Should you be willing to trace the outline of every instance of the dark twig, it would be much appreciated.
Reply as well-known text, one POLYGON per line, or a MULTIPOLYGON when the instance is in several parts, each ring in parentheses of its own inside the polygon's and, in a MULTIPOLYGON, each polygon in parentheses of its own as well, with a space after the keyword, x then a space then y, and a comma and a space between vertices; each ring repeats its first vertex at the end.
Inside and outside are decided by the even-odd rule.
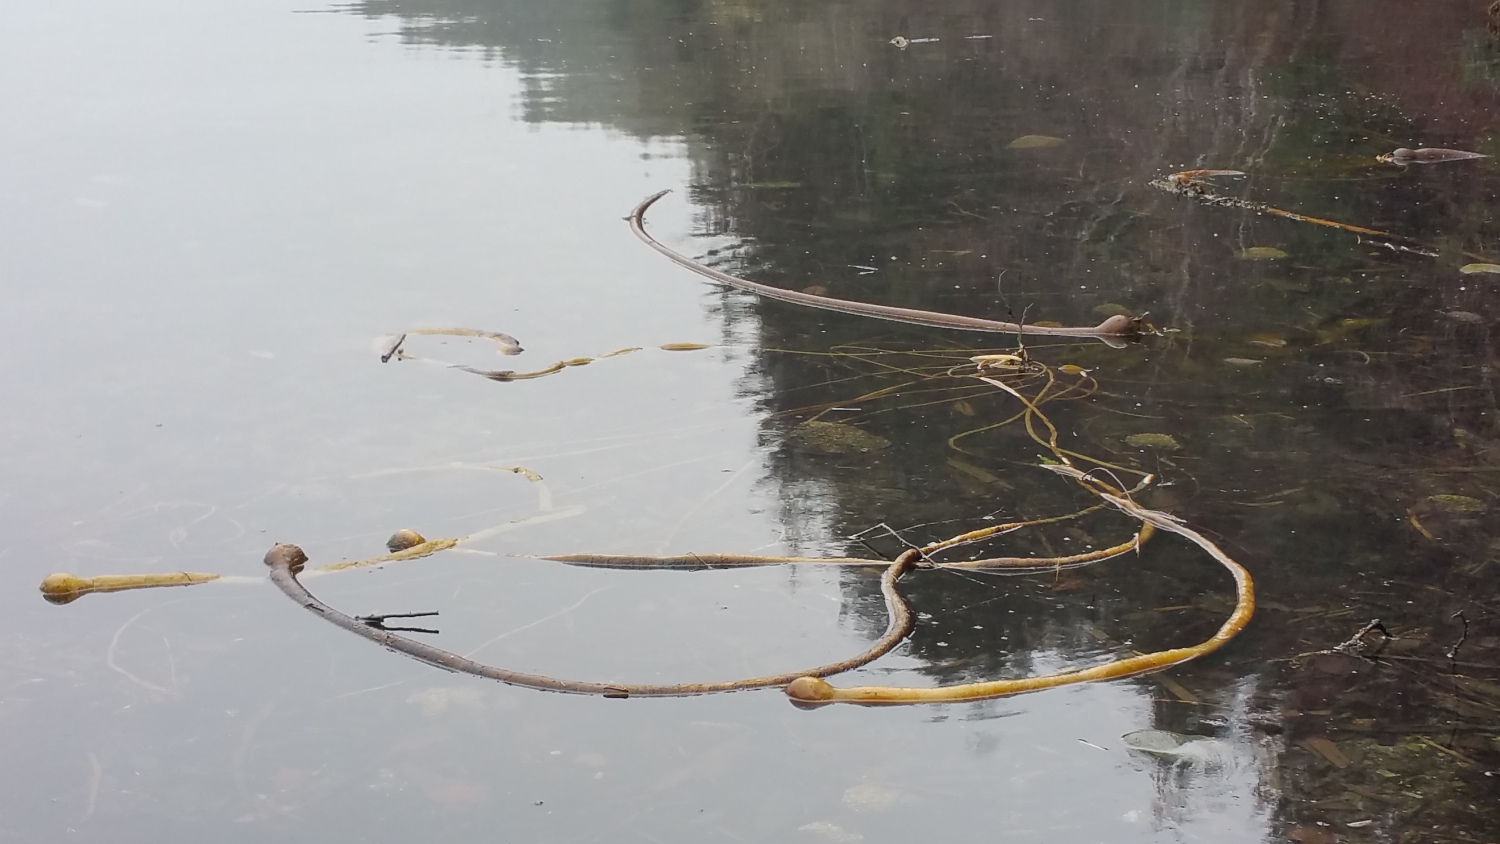
POLYGON ((407 335, 402 332, 397 338, 391 347, 381 356, 381 363, 387 363, 394 357, 400 354, 402 346, 407 335))
POLYGON ((389 619, 404 618, 434 617, 439 615, 438 611, 356 616, 356 620, 374 629, 392 632, 410 632, 432 634, 438 634, 439 630, 417 627, 398 627, 388 626, 384 623, 389 619))
POLYGON ((1449 617, 1459 619, 1462 625, 1461 632, 1458 639, 1446 652, 1446 656, 1450 662, 1450 674, 1456 674, 1456 661, 1459 650, 1465 642, 1467 637, 1468 627, 1467 619, 1462 610, 1457 610, 1449 617))
POLYGON ((1330 652, 1360 657, 1373 660, 1377 657, 1389 641, 1395 638, 1384 626, 1379 619, 1372 619, 1356 633, 1344 642, 1332 648, 1330 652), (1366 652, 1367 646, 1365 636, 1377 630, 1383 637, 1372 652, 1366 652))
POLYGON ((1384 626, 1379 619, 1372 619, 1344 642, 1333 647, 1299 654, 1290 658, 1291 665, 1298 667, 1309 657, 1324 655, 1340 654, 1375 661, 1389 641, 1396 638, 1384 626), (1373 651, 1369 650, 1366 637, 1377 630, 1383 637, 1373 651))

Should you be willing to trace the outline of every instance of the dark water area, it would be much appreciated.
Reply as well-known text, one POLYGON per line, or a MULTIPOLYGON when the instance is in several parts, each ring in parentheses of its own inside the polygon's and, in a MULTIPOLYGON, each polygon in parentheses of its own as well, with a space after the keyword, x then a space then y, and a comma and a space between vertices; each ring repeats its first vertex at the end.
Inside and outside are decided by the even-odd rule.
MULTIPOLYGON (((1481 3, 1106 3, 388 2, 195 6, 161 0, 128 9, 92 2, 27 9, 0 34, 0 98, 13 129, 0 136, 0 253, 5 256, 6 414, 0 729, 7 736, 0 841, 810 840, 1482 842, 1500 831, 1500 486, 1493 332, 1500 316, 1500 26, 1481 3), (626 571, 563 565, 533 555, 712 553, 879 557, 1001 522, 1062 516, 1098 502, 1048 470, 1015 396, 973 378, 970 356, 1019 352, 1077 390, 1042 407, 1064 449, 1108 466, 1122 485, 1156 475, 1134 499, 1198 529, 1254 575, 1258 612, 1225 648, 1157 674, 961 704, 797 709, 776 689, 682 698, 613 700, 511 687, 413 662, 328 626, 269 587, 260 558, 273 541, 297 542, 317 563, 373 557, 395 527, 466 539, 450 552, 306 581, 323 600, 350 613, 440 611, 434 644, 497 666, 580 680, 666 683, 737 679, 830 662, 865 649, 887 623, 877 568, 803 565, 708 571, 626 571), (1157 331, 1130 343, 925 328, 769 301, 695 277, 638 242, 620 216, 662 188, 646 224, 666 244, 729 274, 844 299, 1038 324, 1093 325, 1118 312, 1144 316, 1157 331), (59 570, 88 576, 188 570, 226 575, 219 583, 41 601, 35 585, 59 570), (1398 148, 1448 148, 1494 157, 1401 165, 1376 160, 1398 148), (448 365, 525 372, 582 356, 593 361, 529 380, 489 381, 448 365), (514 334, 526 351, 504 357, 484 338, 409 333, 427 326, 514 334), (379 362, 403 331, 408 359, 379 362)), ((1022 576, 920 569, 901 581, 918 623, 903 645, 834 685, 931 686, 1050 673, 1207 640, 1236 604, 1225 569, 1181 537, 1161 534, 1124 557, 1022 576)), ((1138 523, 1101 509, 953 550, 944 559, 1068 556, 1129 541, 1138 523)))

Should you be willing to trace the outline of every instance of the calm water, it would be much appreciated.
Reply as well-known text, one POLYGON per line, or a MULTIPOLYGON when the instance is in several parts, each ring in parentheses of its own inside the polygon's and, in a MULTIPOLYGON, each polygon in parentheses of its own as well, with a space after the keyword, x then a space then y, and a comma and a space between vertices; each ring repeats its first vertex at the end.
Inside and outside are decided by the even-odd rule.
MULTIPOLYGON (((0 840, 727 841, 1485 841, 1500 828, 1500 626, 1495 345, 1500 276, 1459 270, 1500 257, 1495 158, 1398 168, 1374 160, 1397 147, 1445 147, 1500 155, 1500 52, 1479 4, 1249 2, 1214 10, 1195 3, 652 3, 391 0, 341 6, 78 2, 15 9, 0 36, 0 254, 5 255, 5 505, 0 840), (1141 500, 1203 529, 1255 574, 1262 606, 1250 627, 1225 650, 1162 675, 946 707, 794 709, 777 690, 683 699, 617 701, 542 693, 445 673, 382 651, 317 620, 268 586, 260 559, 272 541, 296 541, 318 562, 373 556, 398 526, 436 537, 495 532, 433 558, 308 583, 349 612, 440 611, 438 645, 500 666, 586 680, 687 683, 777 672, 857 653, 884 627, 876 573, 805 566, 702 573, 624 572, 563 566, 524 555, 577 552, 895 555, 902 546, 876 525, 920 544, 1004 519, 1064 514, 1089 501, 1035 464, 1038 447, 1016 426, 966 434, 1016 412, 1015 400, 929 375, 1017 341, 811 312, 716 288, 649 251, 619 219, 645 195, 667 188, 648 221, 661 240, 729 271, 840 297, 977 315, 1091 325, 1116 310, 1144 313, 1165 333, 1125 348, 1027 339, 1034 359, 1088 368, 1099 391, 1047 409, 1068 448, 1162 477, 1141 500), (378 362, 396 333, 452 325, 515 334, 526 353, 504 358, 482 340, 412 335, 409 353, 486 369, 536 370, 554 361, 643 347, 541 379, 501 384, 423 361, 378 362), (236 575, 245 581, 91 596, 59 608, 37 598, 41 577, 181 570, 236 575), (1216 205, 1152 188, 1151 181, 1190 167, 1240 170, 1213 190, 1256 205, 1216 205), (824 414, 890 445, 833 455, 799 440, 798 423, 824 414), (1161 760, 1126 748, 1122 736, 1146 728, 1200 739, 1191 758, 1161 760), (1397 637, 1375 660, 1328 652, 1375 618, 1397 637), (1414 249, 1269 212, 1265 206, 1398 234, 1414 249)), ((1133 557, 1034 578, 919 571, 904 581, 920 623, 901 649, 838 683, 928 685, 1043 672, 1205 639, 1233 605, 1228 577, 1196 549, 1168 536, 1133 557)), ((1123 540, 1128 522, 1100 514, 976 549, 974 553, 1051 556, 1123 540)))

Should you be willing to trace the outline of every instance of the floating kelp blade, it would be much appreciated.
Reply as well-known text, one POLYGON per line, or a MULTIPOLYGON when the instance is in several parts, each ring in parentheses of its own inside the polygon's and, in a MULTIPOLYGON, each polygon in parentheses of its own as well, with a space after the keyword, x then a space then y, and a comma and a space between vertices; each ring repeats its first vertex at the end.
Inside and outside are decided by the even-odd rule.
POLYGON ((1441 148, 1421 148, 1417 149, 1399 148, 1392 152, 1377 156, 1377 161, 1402 166, 1413 164, 1427 164, 1486 158, 1488 155, 1467 151, 1441 148))
MULTIPOLYGON (((646 198, 627 217, 633 232, 646 244, 675 263, 709 279, 770 299, 830 311, 925 326, 972 331, 1014 333, 1023 330, 1019 324, 944 313, 846 300, 779 288, 730 275, 695 261, 659 243, 644 228, 644 215, 649 207, 670 191, 664 190, 646 198)), ((1136 337, 1148 331, 1141 319, 1116 314, 1093 327, 1037 326, 1027 325, 1024 330, 1027 335, 1090 337, 1115 345, 1124 339, 1136 337)))

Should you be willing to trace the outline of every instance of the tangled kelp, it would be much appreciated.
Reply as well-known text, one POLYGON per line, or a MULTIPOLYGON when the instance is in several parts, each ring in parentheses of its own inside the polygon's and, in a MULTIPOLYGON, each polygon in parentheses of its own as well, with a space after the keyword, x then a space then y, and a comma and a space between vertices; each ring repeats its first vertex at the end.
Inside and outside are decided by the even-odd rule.
MULTIPOLYGON (((910 375, 910 381, 863 394, 857 401, 902 394, 903 388, 949 389, 927 383, 941 378, 1011 396, 1022 408, 1002 421, 978 427, 963 437, 1020 421, 1030 439, 1047 450, 1044 467, 1070 479, 1098 502, 1071 514, 1008 522, 963 532, 941 541, 907 549, 892 560, 798 558, 721 554, 668 557, 574 554, 543 558, 576 565, 631 569, 696 569, 767 565, 879 565, 887 618, 885 632, 863 652, 830 664, 767 676, 699 683, 653 684, 567 680, 490 666, 401 635, 386 620, 431 615, 427 612, 365 617, 348 615, 316 598, 299 580, 308 558, 298 546, 279 542, 265 555, 271 581, 288 597, 336 626, 423 662, 493 680, 543 690, 618 697, 691 695, 779 686, 800 706, 835 702, 910 703, 976 700, 1075 683, 1132 676, 1183 663, 1221 647, 1247 624, 1254 610, 1253 584, 1248 573, 1216 545, 1169 514, 1141 507, 1130 498, 1152 482, 1152 475, 1062 447, 1057 428, 1042 410, 1051 401, 1086 398, 1098 385, 1090 373, 1078 366, 1053 367, 1032 359, 1023 344, 1011 351, 967 356, 966 364, 887 369, 910 375), (1178 534, 1200 546, 1235 576, 1236 608, 1214 636, 1198 645, 1115 659, 1102 665, 1032 678, 951 685, 932 689, 877 687, 837 689, 823 679, 867 664, 890 651, 913 631, 913 615, 898 585, 904 574, 926 569, 1058 570, 1091 564, 1137 551, 1158 529, 1178 534), (1139 524, 1129 539, 1083 553, 1042 557, 1000 557, 944 563, 936 558, 942 552, 1031 526, 1074 518, 1111 507, 1139 524), (1140 482, 1127 489, 1115 473, 1138 474, 1140 482)), ((1091 328, 1037 327, 855 302, 781 290, 724 274, 677 254, 646 235, 641 216, 661 193, 642 202, 628 218, 634 233, 673 261, 710 278, 766 297, 840 312, 938 327, 1105 339, 1113 346, 1144 329, 1142 320, 1116 315, 1091 328)), ((62 604, 86 593, 210 582, 219 578, 210 574, 172 573, 155 576, 109 576, 87 579, 55 574, 43 582, 47 599, 62 604)), ((832 453, 862 453, 886 447, 889 442, 850 426, 819 419, 836 407, 828 404, 801 421, 802 438, 832 453)), ((397 531, 383 556, 323 566, 325 573, 425 557, 492 531, 431 541, 412 531, 397 531)), ((518 354, 521 344, 509 335, 470 329, 414 329, 397 338, 381 358, 421 359, 402 351, 407 333, 479 337, 496 341, 502 354, 518 354)), ((593 361, 576 357, 533 372, 494 371, 457 367, 496 381, 527 380, 593 361)), ((537 473, 516 467, 504 467, 540 483, 537 473)), ((672 344, 668 350, 688 348, 690 344, 672 344)))

